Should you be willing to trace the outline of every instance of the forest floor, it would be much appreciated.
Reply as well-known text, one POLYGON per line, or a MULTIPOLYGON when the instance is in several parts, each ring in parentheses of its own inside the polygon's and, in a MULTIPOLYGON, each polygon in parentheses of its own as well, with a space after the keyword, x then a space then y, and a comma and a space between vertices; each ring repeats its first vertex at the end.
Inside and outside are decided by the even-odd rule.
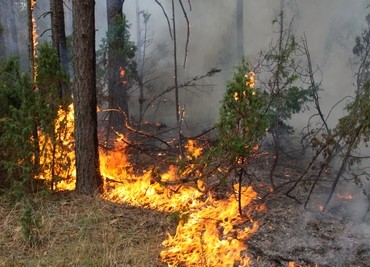
MULTIPOLYGON (((22 202, 10 207, 2 197, 0 201, 0 266, 114 266, 137 267, 166 266, 160 262, 159 255, 162 249, 162 243, 166 238, 168 233, 174 234, 177 224, 170 214, 108 202, 100 198, 77 195, 75 192, 54 192, 43 195, 39 194, 26 203, 22 202)), ((326 267, 370 267, 370 219, 368 198, 352 186, 340 185, 326 212, 320 212, 320 205, 325 201, 330 184, 321 186, 313 195, 306 209, 294 199, 286 197, 283 190, 272 193, 264 200, 268 209, 263 212, 253 212, 253 219, 259 221, 259 228, 247 242, 248 249, 245 253, 252 261, 251 266, 264 267, 294 266, 311 267, 317 266, 326 267), (346 196, 351 195, 350 200, 346 196)), ((293 194, 304 199, 310 187, 309 184, 301 184, 293 194)), ((285 169, 280 173, 290 177, 295 175, 292 170, 285 169)), ((262 171, 267 166, 261 166, 262 171)))
POLYGON ((166 214, 150 210, 142 209, 120 204, 111 203, 98 198, 79 195, 73 192, 57 192, 42 198, 36 197, 29 201, 33 211, 30 218, 25 213, 25 206, 22 202, 12 207, 0 200, 0 266, 45 266, 49 267, 64 266, 134 266, 161 266, 159 259, 162 241, 166 239, 166 232, 174 232, 177 223, 169 221, 166 214), (27 239, 24 232, 27 228, 30 232, 27 239))

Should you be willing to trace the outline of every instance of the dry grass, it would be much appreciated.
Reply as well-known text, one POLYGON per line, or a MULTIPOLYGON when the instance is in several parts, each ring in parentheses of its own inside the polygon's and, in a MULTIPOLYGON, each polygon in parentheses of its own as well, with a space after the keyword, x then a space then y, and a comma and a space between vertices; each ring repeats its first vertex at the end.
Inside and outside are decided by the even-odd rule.
POLYGON ((72 192, 63 192, 50 195, 43 199, 35 198, 30 201, 32 208, 32 218, 35 222, 39 220, 39 224, 30 222, 31 229, 30 240, 26 239, 23 233, 24 226, 20 223, 25 210, 25 203, 19 203, 14 207, 10 207, 0 200, 0 266, 113 266, 162 266, 158 257, 161 250, 161 243, 166 237, 166 232, 173 231, 176 226, 168 220, 166 214, 107 202, 98 198, 77 195, 72 192))

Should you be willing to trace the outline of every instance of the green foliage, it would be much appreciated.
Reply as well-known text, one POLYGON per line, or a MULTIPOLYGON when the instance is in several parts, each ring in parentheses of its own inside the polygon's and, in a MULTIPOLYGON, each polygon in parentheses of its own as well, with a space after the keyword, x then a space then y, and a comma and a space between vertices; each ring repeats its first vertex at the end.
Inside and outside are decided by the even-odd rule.
POLYGON ((12 59, 4 63, 0 68, 0 156, 1 170, 6 171, 6 176, 1 178, 0 184, 4 187, 9 188, 9 194, 12 201, 16 201, 23 197, 26 193, 34 190, 35 183, 33 179, 39 174, 42 168, 56 168, 58 159, 53 160, 53 166, 40 166, 40 158, 49 152, 50 155, 50 149, 55 149, 62 141, 58 140, 61 136, 60 132, 65 131, 63 127, 55 130, 55 122, 58 114, 58 110, 61 102, 59 97, 57 88, 60 83, 65 81, 66 77, 60 69, 59 61, 53 49, 47 43, 39 46, 38 71, 38 78, 35 85, 27 75, 21 74, 18 61, 16 59, 12 59), (53 144, 53 148, 47 147, 43 147, 40 142, 41 135, 44 143, 48 140, 53 144))
POLYGON ((233 161, 240 157, 247 157, 252 153, 254 148, 258 145, 265 134, 265 131, 268 125, 268 120, 266 115, 267 107, 266 97, 259 89, 246 85, 252 78, 249 72, 249 67, 247 62, 243 62, 238 68, 232 81, 228 83, 227 90, 224 96, 220 112, 220 120, 217 126, 219 131, 219 148, 222 152, 227 154, 233 161))
POLYGON ((33 91, 33 85, 29 78, 20 74, 18 60, 12 59, 0 67, 0 78, 1 82, 0 100, 2 107, 0 111, 0 129, 1 165, 7 172, 7 179, 1 183, 11 184, 15 192, 14 197, 20 197, 30 186, 31 179, 35 171, 35 151, 37 151, 35 140, 33 137, 36 128, 35 119, 35 111, 34 104, 36 101, 36 97, 33 91))
POLYGON ((107 86, 108 80, 108 53, 111 52, 108 48, 109 46, 113 48, 113 52, 112 56, 114 58, 118 61, 120 66, 125 69, 125 73, 124 80, 127 87, 131 86, 133 82, 135 82, 137 78, 137 73, 136 69, 137 65, 134 59, 135 57, 136 48, 135 43, 130 40, 130 31, 129 33, 130 26, 127 21, 125 16, 121 17, 117 16, 114 26, 107 32, 106 37, 102 39, 100 47, 96 55, 97 59, 97 85, 98 93, 100 97, 99 101, 101 101, 102 97, 104 94, 104 90, 107 86))
POLYGON ((268 127, 275 135, 281 132, 290 133, 294 130, 287 122, 293 115, 302 112, 310 101, 313 101, 313 89, 310 83, 306 84, 305 80, 310 75, 306 66, 309 55, 307 53, 303 44, 296 41, 295 37, 292 33, 291 25, 286 30, 280 22, 284 17, 282 13, 274 22, 279 22, 279 26, 280 36, 276 43, 272 46, 270 50, 262 54, 265 61, 262 65, 263 74, 262 77, 269 77, 263 83, 267 98, 270 103, 268 113, 269 119, 271 123, 268 127))
MULTIPOLYGON (((354 150, 362 143, 367 144, 370 140, 370 81, 367 81, 362 88, 362 91, 357 94, 353 101, 347 104, 346 109, 348 113, 347 115, 339 119, 338 123, 334 129, 332 134, 338 144, 340 142, 344 145, 351 145, 351 149, 354 150)), ((360 158, 353 157, 350 162, 353 163, 360 160, 360 158)))
POLYGON ((112 47, 116 48, 114 52, 118 54, 113 54, 114 57, 119 57, 123 55, 124 55, 128 58, 132 58, 135 56, 136 48, 134 44, 130 39, 130 35, 129 30, 130 27, 127 21, 125 16, 121 16, 116 16, 116 18, 113 27, 111 27, 107 33, 107 41, 112 47))
POLYGON ((37 244, 39 239, 38 230, 41 226, 41 218, 35 214, 33 209, 31 205, 29 203, 25 203, 23 214, 20 220, 22 228, 22 233, 25 239, 26 239, 30 246, 33 246, 37 244))
POLYGON ((73 166, 70 152, 74 149, 68 128, 73 126, 68 122, 68 114, 69 108, 64 106, 66 100, 61 98, 59 89, 61 84, 68 86, 68 75, 61 69, 58 57, 54 49, 47 43, 39 47, 38 73, 37 82, 38 90, 38 95, 41 96, 38 106, 40 113, 38 120, 38 126, 43 137, 43 141, 40 145, 40 157, 52 159, 40 162, 40 166, 48 181, 53 183, 51 186, 53 189, 57 182, 63 179, 69 179, 73 166), (63 104, 63 111, 61 108, 63 104))
POLYGON ((39 47, 37 86, 38 92, 37 94, 39 98, 38 101, 39 110, 40 110, 38 119, 40 124, 44 131, 50 132, 54 126, 53 122, 56 118, 58 109, 61 103, 60 98, 59 91, 59 86, 63 83, 65 83, 67 78, 66 74, 62 72, 60 66, 58 57, 54 49, 47 43, 42 43, 39 47))
POLYGON ((38 59, 37 61, 38 65, 37 86, 44 94, 48 94, 49 99, 45 99, 46 101, 58 103, 57 99, 58 93, 58 88, 61 83, 66 83, 68 79, 67 74, 62 70, 60 66, 60 62, 57 54, 55 50, 51 47, 49 43, 45 42, 38 46, 38 59), (51 99, 49 98, 54 97, 51 99))

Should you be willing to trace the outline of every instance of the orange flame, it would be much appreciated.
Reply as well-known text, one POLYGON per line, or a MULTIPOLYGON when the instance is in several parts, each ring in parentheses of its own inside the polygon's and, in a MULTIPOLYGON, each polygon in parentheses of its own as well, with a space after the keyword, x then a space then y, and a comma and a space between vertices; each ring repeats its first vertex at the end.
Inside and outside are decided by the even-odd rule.
POLYGON ((127 84, 126 75, 126 69, 124 67, 120 67, 119 71, 119 75, 122 81, 122 85, 125 86, 127 84))
MULTIPOLYGON (((145 171, 142 175, 136 175, 127 157, 125 137, 121 136, 115 141, 115 149, 108 151, 100 149, 100 168, 102 174, 105 178, 104 191, 101 198, 119 203, 128 203, 134 206, 144 207, 160 211, 180 213, 180 221, 174 236, 169 235, 167 240, 162 243, 164 249, 160 255, 162 261, 170 266, 235 266, 250 266, 250 260, 244 252, 248 249, 244 242, 258 229, 258 222, 252 220, 247 212, 252 207, 251 202, 257 198, 257 193, 250 187, 242 187, 240 203, 242 210, 248 214, 244 217, 239 216, 239 204, 236 195, 230 195, 228 199, 216 200, 210 195, 206 196, 194 187, 186 185, 179 185, 164 186, 175 180, 179 180, 180 175, 176 167, 171 166, 165 174, 158 174, 154 169, 145 171)), ((71 106, 68 113, 61 110, 55 125, 56 132, 61 129, 58 125, 65 122, 69 133, 58 137, 63 145, 73 151, 73 146, 69 145, 73 137, 73 110, 71 106)), ((197 146, 196 142, 190 140, 186 146, 190 156, 198 158, 203 149, 197 146)), ((58 189, 74 189, 74 180, 64 180, 58 182, 58 189)), ((55 148, 46 138, 42 143, 51 151, 55 148)), ((50 153, 45 153, 44 166, 50 166, 50 153)), ((74 168, 72 174, 60 172, 60 176, 68 175, 75 176, 74 168)), ((51 177, 50 171, 45 170, 43 177, 51 177)), ((74 166, 74 156, 69 163, 74 166)), ((253 208, 258 211, 263 209, 253 208)), ((64 148, 61 144, 59 148, 64 148)))
MULTIPOLYGON (((288 267, 302 267, 304 266, 299 264, 297 264, 293 261, 289 262, 288 263, 288 267)), ((315 264, 315 267, 319 267, 319 265, 317 264, 315 264)), ((309 267, 312 265, 304 265, 305 266, 309 267)))
POLYGON ((72 104, 65 110, 60 107, 58 111, 58 116, 54 123, 54 131, 49 135, 44 134, 41 130, 39 133, 40 159, 41 174, 40 172, 38 179, 43 179, 50 182, 54 190, 73 190, 75 186, 75 177, 76 173, 75 166, 74 140, 73 135, 74 125, 73 106, 72 104))
POLYGON ((193 140, 188 140, 187 145, 186 143, 185 147, 190 155, 189 157, 188 155, 188 159, 194 158, 198 158, 202 153, 203 149, 202 147, 198 146, 197 142, 193 140))
MULTIPOLYGON (((250 221, 250 226, 244 227, 239 227, 246 221, 238 215, 238 202, 233 194, 226 200, 214 200, 211 196, 205 202, 200 202, 197 206, 185 213, 185 219, 181 220, 177 228, 175 236, 169 236, 167 240, 163 242, 165 250, 161 252, 161 258, 171 266, 233 266, 237 263, 241 266, 249 266, 250 262, 249 258, 241 255, 241 252, 247 249, 245 242, 258 228, 258 223, 250 221)), ((248 206, 253 199, 256 199, 257 195, 251 187, 243 187, 242 207, 248 206)))
MULTIPOLYGON (((30 20, 31 25, 30 26, 31 30, 30 37, 31 41, 30 48, 31 64, 32 74, 32 81, 36 82, 37 76, 37 47, 38 43, 37 40, 38 36, 37 31, 37 26, 35 18, 33 12, 36 4, 36 0, 30 0, 29 4, 30 14, 30 20)), ((37 91, 37 87, 35 87, 36 92, 37 91)))
POLYGON ((245 76, 247 79, 246 85, 251 88, 254 88, 254 86, 256 82, 254 76, 255 78, 255 73, 252 71, 245 75, 245 76))
POLYGON ((346 200, 353 200, 354 198, 355 197, 351 194, 342 194, 338 193, 337 196, 338 198, 346 200))

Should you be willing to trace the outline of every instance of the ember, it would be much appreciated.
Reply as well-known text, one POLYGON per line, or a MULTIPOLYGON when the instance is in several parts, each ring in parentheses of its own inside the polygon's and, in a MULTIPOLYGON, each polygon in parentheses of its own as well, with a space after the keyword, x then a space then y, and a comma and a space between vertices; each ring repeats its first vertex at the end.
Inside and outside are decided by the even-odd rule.
MULTIPOLYGON (((311 267, 311 265, 304 265, 298 264, 292 261, 288 263, 288 267, 305 267, 303 266, 311 267)), ((319 265, 315 264, 314 267, 319 267, 319 265)))
POLYGON ((354 198, 355 197, 351 194, 339 194, 338 192, 337 196, 338 198, 346 200, 353 200, 354 198))

